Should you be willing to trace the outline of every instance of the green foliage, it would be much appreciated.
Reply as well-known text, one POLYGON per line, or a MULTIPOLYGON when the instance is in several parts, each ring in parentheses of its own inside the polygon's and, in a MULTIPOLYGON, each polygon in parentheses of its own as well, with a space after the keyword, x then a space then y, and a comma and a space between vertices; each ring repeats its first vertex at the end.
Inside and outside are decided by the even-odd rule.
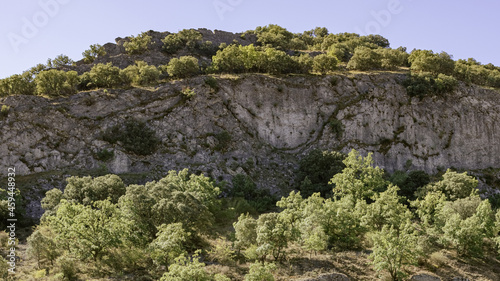
POLYGON ((124 43, 123 45, 125 49, 126 52, 131 55, 136 54, 141 54, 147 51, 149 46, 151 45, 151 43, 152 37, 146 33, 143 32, 136 37, 132 36, 129 39, 129 41, 124 43))
POLYGON ((193 50, 199 45, 199 43, 202 39, 202 34, 199 32, 193 29, 182 29, 177 35, 182 41, 188 49, 192 51, 193 50))
POLYGON ((77 275, 78 271, 77 266, 77 262, 75 258, 73 256, 65 254, 65 255, 60 256, 56 261, 56 265, 57 271, 61 274, 64 279, 62 280, 77 280, 77 275))
POLYGON ((123 83, 120 73, 120 68, 113 66, 111 62, 110 63, 104 64, 100 63, 93 66, 89 72, 83 73, 80 77, 80 87, 84 89, 101 88, 113 88, 118 86, 123 83))
POLYGON ((313 68, 313 58, 308 54, 301 54, 298 56, 293 56, 292 59, 293 60, 295 65, 296 65, 296 68, 294 72, 302 74, 306 74, 311 72, 313 68))
POLYGON ((289 48, 290 43, 293 37, 293 33, 290 32, 284 28, 273 24, 271 24, 263 27, 259 26, 254 31, 257 36, 257 41, 264 46, 270 46, 275 48, 284 50, 289 48))
POLYGON ((181 91, 181 93, 184 97, 188 99, 195 96, 196 95, 196 91, 195 93, 194 90, 189 87, 183 87, 181 91))
POLYGON ((390 182, 400 188, 398 192, 399 195, 409 200, 415 200, 416 196, 415 194, 418 189, 426 185, 430 182, 430 177, 425 171, 417 170, 415 171, 411 171, 407 173, 402 171, 395 171, 389 179, 390 182))
POLYGON ((337 139, 339 139, 341 138, 344 131, 344 126, 341 121, 337 119, 333 119, 328 123, 333 133, 336 135, 337 139))
POLYGON ((114 157, 114 152, 113 150, 103 149, 99 151, 98 151, 95 156, 96 156, 96 159, 101 161, 106 162, 110 160, 114 157))
POLYGON ((195 254, 192 259, 189 258, 184 255, 182 255, 175 259, 175 263, 171 264, 168 268, 168 272, 164 273, 160 281, 185 281, 189 280, 198 281, 212 281, 212 277, 205 269, 205 264, 199 261, 198 254, 195 254))
POLYGON ((449 75, 453 74, 455 66, 455 62, 453 60, 450 55, 445 52, 438 53, 428 50, 414 50, 409 54, 408 60, 411 65, 410 67, 411 71, 420 72, 429 72, 437 76, 439 73, 449 75))
POLYGON ((145 61, 136 61, 134 65, 130 65, 121 71, 125 79, 122 79, 129 82, 135 85, 149 85, 154 83, 158 83, 160 75, 160 70, 156 68, 156 67, 152 65, 148 65, 145 61))
POLYGON ((59 55, 55 58, 53 60, 49 58, 47 61, 47 67, 50 68, 58 68, 64 66, 72 65, 75 62, 68 57, 68 56, 62 54, 60 55, 59 55))
POLYGON ((232 138, 231 134, 228 131, 224 130, 220 132, 215 134, 214 137, 216 138, 217 142, 217 144, 214 149, 218 151, 226 151, 228 148, 231 142, 232 138))
POLYGON ((359 152, 353 149, 351 151, 343 162, 346 167, 339 173, 333 176, 329 183, 331 184, 335 184, 335 188, 333 190, 334 194, 339 196, 352 195, 355 200, 362 200, 372 197, 375 191, 380 191, 388 184, 383 178, 383 170, 378 167, 373 167, 372 153, 369 153, 366 157, 362 157, 359 152))
POLYGON ((11 76, 4 79, 0 79, 0 96, 19 95, 34 95, 36 91, 36 85, 34 82, 33 75, 29 72, 24 72, 21 74, 16 74, 11 76))
POLYGON ((256 229, 257 233, 256 243, 257 241, 257 252, 263 261, 267 257, 265 256, 272 255, 276 261, 284 257, 286 248, 291 239, 292 234, 290 225, 281 219, 279 213, 267 213, 259 216, 256 229))
POLYGON ((208 76, 204 81, 204 83, 210 87, 214 92, 218 92, 219 88, 218 82, 216 81, 218 80, 211 76, 208 76))
POLYGON ((133 119, 129 119, 122 124, 118 124, 107 129, 102 135, 102 139, 113 144, 119 141, 121 142, 124 149, 138 155, 149 155, 153 153, 160 142, 156 136, 155 131, 151 129, 143 122, 133 119))
POLYGON ((174 54, 183 47, 185 43, 182 40, 177 34, 168 34, 163 40, 162 38, 163 46, 163 51, 167 53, 168 54, 174 54))
POLYGON ((298 188, 304 197, 308 197, 316 192, 320 192, 323 197, 327 197, 330 195, 333 186, 329 184, 329 180, 336 174, 341 172, 346 167, 342 161, 347 157, 343 154, 338 152, 322 151, 317 149, 311 151, 303 158, 299 162, 299 168, 296 174, 296 181, 299 185, 298 188))
POLYGON ((493 87, 500 87, 500 69, 497 67, 492 67, 489 65, 483 65, 472 58, 469 58, 467 61, 460 59, 455 63, 454 76, 458 79, 463 81, 467 83, 473 83, 475 84, 493 87))
POLYGON ((0 111, 0 117, 2 118, 6 118, 8 115, 10 110, 10 106, 6 105, 2 105, 0 111))
POLYGON ((473 177, 467 175, 467 172, 459 173, 452 171, 449 168, 444 175, 442 180, 431 184, 425 187, 427 191, 436 191, 441 192, 445 195, 448 200, 452 201, 470 196, 473 192, 477 190, 478 180, 473 177))
POLYGON ((253 181, 250 177, 241 174, 237 174, 232 178, 232 182, 233 188, 229 190, 228 195, 232 197, 240 197, 245 199, 255 210, 259 212, 263 212, 268 210, 275 204, 276 200, 271 194, 268 189, 258 189, 253 181))
POLYGON ((95 262, 99 262, 104 256, 111 254, 112 249, 121 245, 128 236, 129 222, 122 217, 116 205, 107 200, 94 202, 92 206, 85 206, 78 203, 72 203, 62 199, 55 214, 56 215, 46 217, 42 224, 51 228, 55 234, 55 240, 59 247, 68 251, 73 254, 82 261, 91 259, 95 262))
POLYGON ((83 59, 85 63, 93 63, 99 56, 103 56, 106 55, 106 51, 105 51, 104 47, 99 44, 92 44, 94 45, 90 45, 90 48, 82 53, 83 59))
POLYGON ((36 87, 36 91, 38 95, 56 96, 73 94, 77 92, 76 87, 79 82, 78 75, 76 71, 68 71, 66 72, 61 70, 52 69, 40 72, 35 78, 36 87))
POLYGON ((49 261, 51 265, 60 254, 60 250, 55 242, 52 238, 54 235, 49 228, 45 227, 38 226, 36 230, 27 238, 27 243, 28 247, 27 250, 27 254, 31 257, 36 259, 38 268, 40 268, 42 263, 44 260, 49 261))
POLYGON ((173 223, 169 225, 163 224, 159 226, 156 238, 150 243, 149 248, 151 255, 151 257, 155 263, 155 264, 168 266, 179 256, 187 254, 184 243, 185 244, 189 235, 183 228, 182 223, 173 223))
POLYGON ((403 226, 405 222, 412 219, 412 214, 406 206, 400 203, 400 198, 398 195, 399 187, 390 184, 386 191, 375 195, 373 199, 373 203, 368 205, 366 212, 362 219, 364 224, 375 230, 381 231, 384 226, 388 226, 398 230, 403 226))
POLYGON ((191 56, 183 56, 178 59, 174 58, 171 59, 166 67, 166 70, 169 75, 178 78, 183 78, 193 76, 200 72, 200 68, 198 64, 198 59, 191 56))
POLYGON ((381 59, 381 68, 390 70, 395 69, 399 67, 407 66, 409 54, 399 49, 393 49, 379 48, 381 49, 376 49, 375 52, 379 54, 381 59))
POLYGON ((347 69, 362 70, 378 69, 382 67, 382 56, 376 51, 368 47, 361 46, 356 48, 353 55, 347 65, 347 69))
POLYGON ((315 56, 313 60, 313 71, 318 72, 324 75, 325 74, 331 71, 332 71, 336 70, 338 62, 337 58, 335 56, 331 55, 324 54, 320 54, 320 55, 315 56))
POLYGON ((56 208, 60 202, 64 197, 63 192, 57 188, 53 188, 45 193, 45 197, 41 200, 41 207, 45 210, 46 214, 48 212, 55 211, 56 208))
POLYGON ((247 213, 248 214, 241 214, 236 222, 232 223, 235 230, 235 236, 236 240, 235 243, 235 247, 240 250, 248 248, 252 245, 256 244, 257 234, 256 230, 257 228, 257 221, 247 213))
POLYGON ((420 74, 411 74, 407 79, 403 81, 403 86, 406 87, 407 93, 412 97, 416 96, 421 99, 426 96, 431 95, 435 95, 447 93, 453 91, 457 87, 458 83, 454 77, 443 74, 438 74, 437 76, 427 73, 420 74))
POLYGON ((419 253, 417 243, 418 237, 414 232, 410 223, 407 222, 398 229, 392 226, 385 225, 381 230, 377 232, 372 236, 373 242, 373 251, 370 257, 373 261, 374 268, 378 271, 387 270, 393 280, 402 280, 406 275, 404 269, 406 265, 416 264, 418 259, 419 253))
POLYGON ((231 242, 230 242, 223 238, 217 238, 215 242, 215 244, 208 252, 209 256, 212 261, 217 261, 218 263, 228 265, 233 264, 235 255, 235 251, 232 249, 231 242))
MULTIPOLYGON (((117 203, 120 197, 125 194, 126 190, 125 186, 121 178, 113 174, 93 178, 89 176, 83 177, 79 177, 75 176, 67 178, 67 184, 65 189, 63 198, 71 202, 76 202, 85 205, 92 205, 94 202, 104 200, 109 200, 113 203, 117 203)), ((49 209, 61 197, 55 188, 50 194, 48 194, 46 201, 42 200, 49 209)))
POLYGON ((263 263, 257 262, 250 265, 250 269, 248 274, 246 275, 244 280, 247 281, 275 281, 272 271, 276 269, 276 266, 272 263, 263 263))

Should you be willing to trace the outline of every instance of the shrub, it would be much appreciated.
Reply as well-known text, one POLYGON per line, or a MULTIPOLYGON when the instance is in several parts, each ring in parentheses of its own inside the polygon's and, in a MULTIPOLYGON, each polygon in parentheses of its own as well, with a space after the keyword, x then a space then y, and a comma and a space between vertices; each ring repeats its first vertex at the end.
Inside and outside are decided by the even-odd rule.
POLYGON ((200 72, 200 68, 198 64, 198 60, 191 56, 183 56, 178 59, 176 58, 171 59, 166 67, 167 73, 171 76, 179 78, 183 78, 193 76, 200 72))
POLYGON ((98 88, 111 88, 119 86, 123 83, 122 79, 120 75, 120 68, 113 66, 111 62, 110 63, 104 64, 100 63, 93 66, 90 71, 85 73, 80 76, 80 87, 85 89, 98 88))
POLYGON ((193 29, 182 29, 177 35, 183 42, 186 47, 191 51, 192 51, 199 46, 199 43, 202 39, 202 34, 199 32, 193 29))
POLYGON ((58 96, 63 95, 67 95, 76 93, 76 87, 79 81, 77 71, 69 71, 67 72, 60 70, 51 69, 51 70, 42 71, 35 77, 36 89, 38 95, 58 96))
POLYGON ((175 34, 168 34, 163 40, 162 38, 163 46, 163 51, 169 54, 174 54, 184 46, 184 42, 175 34))
POLYGON ((104 149, 99 151, 98 151, 95 156, 96 156, 96 159, 101 161, 106 162, 110 160, 114 157, 114 151, 112 150, 104 149))
POLYGON ((10 110, 10 106, 4 105, 3 104, 0 110, 0 117, 4 118, 8 116, 10 110))
POLYGON ((0 96, 17 95, 34 95, 36 92, 36 85, 33 78, 32 74, 29 72, 24 72, 21 74, 16 74, 6 78, 0 80, 0 96))
POLYGON ((214 92, 217 92, 219 90, 219 86, 217 81, 218 80, 213 77, 209 76, 204 81, 204 83, 210 87, 214 92))
POLYGON ((296 67, 294 72, 298 73, 302 73, 305 74, 310 73, 313 68, 313 59, 310 55, 306 54, 301 54, 298 56, 293 56, 292 59, 294 62, 296 67))
POLYGON ((347 69, 364 70, 377 69, 382 67, 381 55, 374 50, 368 47, 361 46, 356 48, 353 55, 349 61, 347 65, 347 69))
POLYGON ((121 72, 126 79, 123 79, 129 81, 135 85, 146 85, 158 82, 160 75, 160 71, 156 67, 152 65, 148 65, 145 61, 135 61, 135 65, 131 65, 121 71, 121 72))
POLYGON ((148 48, 151 44, 152 37, 143 32, 139 35, 137 37, 131 36, 128 42, 125 42, 123 46, 124 46, 126 52, 131 55, 134 54, 139 54, 143 53, 148 50, 148 48))
POLYGON ((429 72, 437 76, 440 73, 444 74, 449 75, 453 74, 455 63, 449 54, 442 52, 438 54, 430 50, 414 50, 409 54, 408 60, 411 64, 410 69, 416 72, 429 72))
POLYGON ((68 56, 62 54, 53 59, 53 60, 49 58, 47 61, 47 67, 50 68, 58 68, 58 67, 70 65, 74 63, 75 62, 68 57, 68 56))
POLYGON ((325 54, 321 54, 319 55, 314 57, 313 62, 313 70, 322 74, 325 74, 330 71, 334 71, 337 67, 338 61, 336 57, 329 55, 325 54))
POLYGON ((195 254, 192 259, 189 258, 184 255, 182 255, 175 259, 175 263, 171 264, 168 268, 168 272, 164 273, 160 281, 185 280, 208 281, 212 281, 212 277, 205 269, 205 264, 199 261, 198 254, 195 254))
POLYGON ((257 225, 257 221, 247 213, 248 214, 242 214, 239 216, 237 221, 232 224, 235 230, 235 236, 236 240, 235 243, 235 247, 239 250, 248 248, 252 245, 256 244, 257 233, 256 231, 257 225))
POLYGON ((140 155, 150 155, 155 151, 159 141, 155 134, 155 131, 151 129, 143 122, 133 119, 131 119, 124 122, 124 124, 116 125, 106 130, 102 136, 103 140, 113 143, 120 141, 124 149, 130 152, 140 155))
POLYGON ((283 51, 277 50, 273 48, 266 48, 263 54, 263 57, 265 61, 263 67, 263 71, 268 73, 275 74, 280 74, 293 72, 295 70, 292 58, 283 51))
POLYGON ((208 251, 209 256, 212 261, 216 261, 222 264, 232 264, 234 260, 235 252, 231 247, 231 242, 228 241, 222 238, 217 238, 219 239, 216 239, 215 243, 211 250, 208 251))
POLYGON ((333 186, 328 183, 331 178, 336 174, 341 172, 345 167, 342 161, 345 159, 345 155, 338 152, 322 151, 317 149, 311 151, 299 161, 299 168, 296 174, 296 181, 299 185, 298 188, 301 192, 302 196, 306 198, 316 192, 320 192, 323 197, 331 196, 331 191, 333 186))
POLYGON ((257 234, 256 241, 258 246, 257 251, 262 260, 265 260, 266 256, 271 255, 277 260, 284 258, 286 249, 292 237, 291 229, 291 225, 281 219, 280 215, 277 213, 267 213, 260 215, 257 221, 257 226, 256 230, 257 234))
POLYGON ((183 87, 181 91, 182 95, 186 98, 188 99, 196 95, 196 92, 192 89, 189 87, 183 87))
POLYGON ((151 257, 155 263, 155 264, 168 266, 178 257, 187 253, 185 249, 185 244, 189 235, 183 228, 182 223, 175 223, 171 224, 162 224, 158 229, 157 237, 150 243, 149 248, 151 252, 151 257))
POLYGON ((268 189, 258 189, 253 181, 250 177, 240 174, 236 174, 232 180, 233 188, 229 191, 228 195, 234 197, 239 197, 243 198, 248 201, 249 205, 259 212, 262 212, 270 209, 275 204, 276 200, 271 194, 268 189))
POLYGON ((456 200, 460 198, 465 198, 471 195, 476 189, 478 184, 478 180, 470 176, 468 176, 466 172, 460 173, 455 172, 448 169, 444 175, 443 174, 443 179, 425 187, 429 191, 435 191, 442 192, 446 196, 448 200, 452 201, 456 200))
POLYGON ((398 67, 406 66, 408 62, 408 60, 409 54, 401 50, 397 49, 391 49, 382 48, 374 50, 380 55, 381 59, 381 67, 385 69, 394 69, 398 67))
POLYGON ((272 263, 261 263, 257 262, 250 265, 250 269, 248 274, 246 275, 245 276, 245 281, 275 281, 272 271, 276 269, 276 266, 272 263))
MULTIPOLYGON (((117 203, 119 198, 126 193, 126 188, 121 178, 113 174, 110 174, 94 178, 89 176, 83 177, 79 177, 75 176, 67 178, 67 184, 65 189, 63 198, 75 202, 86 205, 92 205, 94 202, 108 199, 113 203, 117 203)), ((45 202, 47 207, 49 202, 55 202, 49 205, 54 205, 58 198, 57 199, 59 191, 53 194, 50 194, 52 199, 48 202, 45 202)), ((52 189, 55 191, 58 189, 52 189)))
POLYGON ((439 73, 437 77, 429 73, 422 73, 420 74, 411 74, 407 79, 403 81, 403 85, 406 89, 407 93, 412 97, 418 97, 421 99, 426 96, 431 95, 444 94, 450 92, 454 90, 458 84, 454 77, 439 73))
POLYGON ((262 27, 258 26, 255 30, 255 34, 257 35, 257 41, 264 46, 268 45, 275 48, 280 49, 288 49, 291 41, 293 37, 293 33, 290 32, 284 28, 274 24, 270 24, 270 25, 262 27))
POLYGON ((106 55, 106 51, 105 51, 104 47, 99 44, 92 44, 94 45, 90 45, 90 49, 86 50, 82 53, 83 59, 85 63, 90 63, 94 62, 97 57, 106 55))

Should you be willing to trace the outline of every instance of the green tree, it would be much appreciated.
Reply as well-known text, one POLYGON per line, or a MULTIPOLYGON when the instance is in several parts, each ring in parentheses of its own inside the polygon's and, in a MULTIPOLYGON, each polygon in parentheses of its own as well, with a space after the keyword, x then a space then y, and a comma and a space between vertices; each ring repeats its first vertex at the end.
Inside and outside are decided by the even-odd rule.
POLYGON ((160 71, 153 65, 149 65, 143 61, 136 61, 134 65, 130 65, 126 68, 121 71, 126 79, 123 80, 130 81, 134 85, 147 85, 155 83, 159 83, 158 82, 160 75, 160 71))
POLYGON ((272 263, 263 263, 257 262, 252 264, 251 263, 249 273, 245 275, 245 281, 275 281, 272 271, 276 269, 276 266, 272 263))
POLYGON ((339 173, 333 176, 329 183, 331 184, 335 184, 335 188, 333 190, 334 194, 341 196, 352 195, 355 200, 361 200, 369 198, 377 191, 381 191, 387 184, 383 177, 383 170, 378 167, 373 167, 372 153, 368 153, 367 157, 362 157, 359 152, 353 149, 351 151, 343 162, 346 167, 339 173))
POLYGON ((47 67, 50 68, 58 68, 62 66, 66 66, 71 65, 75 62, 68 57, 68 56, 62 54, 60 55, 59 55, 55 58, 53 60, 49 58, 47 61, 47 67))
POLYGON ((390 226, 397 230, 407 221, 412 219, 412 213, 406 206, 400 203, 400 198, 398 195, 399 188, 393 185, 389 185, 388 189, 381 193, 374 195, 374 202, 368 205, 365 216, 362 219, 365 225, 367 225, 371 228, 378 231, 382 230, 383 226, 390 226))
POLYGON ((324 75, 325 74, 331 71, 333 71, 337 69, 337 67, 338 61, 336 57, 331 55, 325 54, 321 54, 316 56, 313 58, 313 71, 318 72, 324 75))
POLYGON ((16 74, 11 76, 4 79, 0 79, 0 96, 19 95, 34 95, 36 92, 36 85, 32 73, 27 71, 20 74, 16 74))
POLYGON ((166 70, 169 75, 178 78, 183 78, 193 76, 200 72, 200 68, 198 63, 198 59, 191 56, 183 56, 178 59, 176 58, 171 59, 166 67, 166 70))
POLYGON ((56 188, 54 188, 46 192, 45 196, 41 201, 41 206, 45 211, 46 214, 52 215, 54 211, 55 212, 56 208, 60 202, 64 197, 62 191, 56 188))
POLYGON ((106 51, 105 51, 104 47, 99 44, 92 44, 94 45, 90 45, 89 49, 84 51, 82 54, 84 62, 88 64, 89 63, 93 63, 99 56, 103 56, 106 55, 106 51))
POLYGON ((284 50, 289 48, 289 44, 293 37, 293 33, 290 32, 284 28, 277 25, 272 24, 262 27, 260 26, 255 29, 255 32, 257 36, 257 41, 264 46, 268 45, 275 48, 284 50))
POLYGON ((298 56, 293 56, 291 57, 296 67, 294 71, 295 73, 306 74, 310 73, 312 71, 313 67, 313 58, 308 54, 301 54, 298 56))
POLYGON ((42 224, 51 228, 56 235, 54 239, 60 248, 74 254, 81 260, 92 260, 97 263, 105 256, 111 254, 111 250, 122 245, 124 240, 128 237, 130 222, 125 220, 121 215, 117 206, 106 200, 94 202, 93 206, 85 206, 78 203, 71 203, 62 199, 54 216, 49 216, 42 224))
POLYGON ((259 216, 257 223, 257 252, 263 261, 270 253, 277 261, 285 255, 285 251, 292 236, 291 228, 289 224, 281 220, 279 213, 267 213, 259 216))
POLYGON ((294 62, 290 56, 283 51, 272 48, 266 48, 263 54, 265 61, 263 67, 264 71, 273 74, 281 74, 293 72, 295 69, 294 62))
POLYGON ((158 228, 157 237, 151 242, 149 246, 150 252, 151 257, 156 265, 164 265, 168 267, 177 257, 187 254, 185 248, 185 244, 189 235, 183 228, 182 223, 175 223, 171 224, 163 224, 158 228))
POLYGON ((76 71, 70 71, 66 72, 61 70, 52 69, 40 72, 35 78, 36 87, 36 91, 38 95, 56 96, 73 94, 77 92, 76 87, 79 82, 78 75, 76 71))
POLYGON ((185 44, 182 40, 177 34, 168 34, 163 40, 162 38, 163 46, 163 51, 167 53, 168 54, 175 54, 178 50, 182 49, 185 44))
POLYGON ((378 271, 387 270, 393 280, 402 280, 405 276, 404 269, 405 265, 416 264, 419 253, 417 244, 418 236, 415 234, 409 221, 408 221, 399 229, 397 229, 392 226, 385 225, 382 230, 377 232, 372 236, 373 242, 373 251, 370 257, 373 261, 374 268, 378 271))
POLYGON ((212 277, 205 269, 205 264, 199 261, 198 253, 191 259, 184 255, 179 256, 175 259, 175 263, 171 264, 168 268, 168 272, 164 273, 160 281, 185 281, 189 280, 196 281, 213 281, 212 277))
POLYGON ((375 52, 379 54, 381 58, 381 67, 384 69, 389 69, 389 70, 398 68, 399 67, 407 66, 409 54, 399 49, 395 49, 379 48, 381 49, 376 49, 375 52))
POLYGON ((28 246, 27 250, 27 254, 32 257, 37 261, 37 267, 40 268, 42 261, 47 260, 52 265, 56 258, 61 254, 56 243, 53 239, 54 235, 49 227, 38 226, 34 232, 27 238, 27 242, 28 246))
POLYGON ((123 82, 120 75, 120 68, 113 66, 111 62, 109 63, 105 64, 100 63, 93 66, 89 72, 83 73, 80 77, 80 87, 84 89, 101 88, 113 88, 118 86, 122 84, 123 82))
POLYGON ((347 69, 362 70, 378 69, 382 67, 382 58, 380 54, 376 51, 368 47, 361 46, 356 48, 353 55, 350 59, 347 65, 347 69))
MULTIPOLYGON (((66 179, 67 183, 64 193, 64 198, 69 201, 76 202, 85 205, 92 205, 94 202, 108 199, 113 203, 117 203, 120 197, 125 194, 126 190, 124 183, 119 176, 112 174, 93 178, 89 176, 85 177, 80 177, 74 176, 66 179)), ((59 196, 57 191, 54 191, 46 201, 49 205, 53 205, 59 196)))
POLYGON ((247 213, 248 214, 241 214, 238 218, 237 222, 232 223, 235 230, 235 236, 236 240, 235 245, 238 250, 246 249, 247 248, 254 244, 256 244, 257 234, 256 230, 257 226, 257 221, 247 213))
POLYGON ((129 152, 139 155, 149 155, 155 152, 157 147, 160 143, 160 140, 156 137, 156 132, 152 129, 144 122, 134 119, 129 119, 122 124, 118 124, 110 128, 103 132, 102 137, 103 140, 113 144, 117 143, 119 140, 122 144, 122 147, 129 152))
POLYGON ((131 55, 136 54, 141 54, 147 51, 149 47, 151 44, 152 37, 146 33, 144 32, 140 34, 137 37, 131 36, 128 41, 123 44, 124 47, 126 52, 131 55))
POLYGON ((473 191, 477 190, 478 180, 473 177, 467 175, 467 172, 459 173, 452 171, 449 168, 443 176, 442 175, 442 180, 439 181, 426 186, 426 190, 431 191, 439 191, 446 195, 447 199, 452 201, 460 198, 464 198, 470 196, 473 191))
POLYGON ((297 187, 301 192, 302 196, 307 197, 316 192, 320 192, 322 196, 326 198, 331 194, 333 186, 329 184, 329 180, 336 174, 340 173, 345 167, 343 161, 347 156, 339 152, 331 151, 323 151, 316 149, 309 152, 306 156, 299 160, 299 167, 296 173, 296 182, 301 185, 297 187), (306 183, 306 178, 310 182, 306 183))
POLYGON ((435 53, 430 50, 414 50, 409 54, 408 60, 411 64, 410 69, 416 72, 429 72, 435 75, 440 73, 450 75, 454 73, 455 63, 450 55, 445 52, 435 53))

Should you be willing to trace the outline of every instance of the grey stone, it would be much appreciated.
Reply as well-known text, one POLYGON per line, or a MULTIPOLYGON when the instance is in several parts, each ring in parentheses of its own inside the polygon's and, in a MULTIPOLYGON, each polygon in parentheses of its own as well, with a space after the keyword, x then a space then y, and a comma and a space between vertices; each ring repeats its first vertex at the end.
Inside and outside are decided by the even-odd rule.
POLYGON ((313 278, 300 279, 300 281, 350 281, 350 278, 343 274, 339 273, 326 273, 328 274, 323 274, 313 278))
POLYGON ((418 275, 413 275, 410 279, 410 281, 441 281, 441 277, 440 279, 439 277, 427 274, 416 274, 418 275))

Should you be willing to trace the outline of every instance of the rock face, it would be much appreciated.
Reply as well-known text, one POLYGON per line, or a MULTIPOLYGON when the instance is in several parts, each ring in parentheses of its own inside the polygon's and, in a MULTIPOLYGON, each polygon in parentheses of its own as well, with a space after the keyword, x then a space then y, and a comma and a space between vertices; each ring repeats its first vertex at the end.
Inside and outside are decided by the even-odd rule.
POLYGON ((440 168, 454 167, 468 170, 500 167, 500 104, 499 93, 474 86, 460 85, 457 90, 442 97, 410 98, 400 83, 405 78, 404 74, 381 74, 345 76, 314 76, 270 77, 265 75, 217 76, 219 90, 215 91, 205 84, 206 76, 168 83, 152 88, 122 90, 99 90, 79 93, 70 97, 50 100, 35 96, 12 96, 1 99, 0 103, 10 106, 9 115, 0 119, 0 169, 6 171, 7 167, 15 166, 19 175, 66 169, 86 170, 106 167, 112 173, 152 173, 163 174, 169 170, 187 167, 196 172, 202 172, 216 179, 228 179, 236 173, 247 173, 260 185, 276 190, 290 186, 299 157, 313 148, 347 151, 353 148, 365 152, 374 152, 374 163, 390 171, 401 169, 421 169, 431 173, 440 168), (103 140, 102 135, 107 129, 130 118, 143 121, 154 130, 161 143, 155 153, 145 157, 125 151, 120 143, 112 144, 103 140), (106 161, 100 161, 96 155, 104 149, 114 151, 114 156, 106 161), (197 95, 188 99, 181 94, 182 87, 191 87, 197 95), (225 134, 225 140, 219 137, 225 134))
POLYGON ((441 278, 432 275, 426 274, 419 274, 412 276, 410 279, 410 281, 441 281, 441 278))

